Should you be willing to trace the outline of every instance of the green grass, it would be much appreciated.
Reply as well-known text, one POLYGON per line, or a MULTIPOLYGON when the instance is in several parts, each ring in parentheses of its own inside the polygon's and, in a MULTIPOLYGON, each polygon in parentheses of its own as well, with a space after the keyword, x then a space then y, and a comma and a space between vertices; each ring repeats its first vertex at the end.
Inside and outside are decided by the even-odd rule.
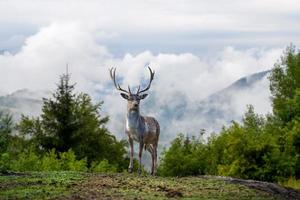
POLYGON ((262 200, 281 199, 280 197, 272 195, 271 194, 249 188, 245 186, 235 184, 231 184, 219 179, 213 178, 196 177, 174 178, 155 177, 147 176, 139 177, 135 175, 115 174, 108 175, 102 174, 94 174, 89 180, 89 181, 80 186, 80 190, 79 197, 84 199, 97 198, 122 199, 155 199, 155 200, 172 198, 208 200, 206 199, 224 200, 229 199, 244 200, 242 199, 262 200))
POLYGON ((237 184, 231 184, 223 180, 214 178, 200 177, 169 178, 145 176, 140 177, 135 174, 109 174, 89 173, 67 172, 35 172, 32 173, 5 175, 0 176, 0 199, 81 199, 155 199, 155 200, 172 198, 208 200, 210 199, 221 200, 231 199, 242 200, 244 199, 261 200, 281 199, 271 194, 256 190, 237 184))
POLYGON ((0 176, 0 199, 50 199, 60 197, 69 196, 71 191, 70 188, 79 183, 86 177, 82 174, 77 172, 36 172, 32 173, 16 174, 4 175, 0 176))
POLYGON ((281 182, 280 184, 286 187, 288 187, 296 189, 300 189, 300 180, 295 179, 294 177, 290 177, 287 181, 281 182))

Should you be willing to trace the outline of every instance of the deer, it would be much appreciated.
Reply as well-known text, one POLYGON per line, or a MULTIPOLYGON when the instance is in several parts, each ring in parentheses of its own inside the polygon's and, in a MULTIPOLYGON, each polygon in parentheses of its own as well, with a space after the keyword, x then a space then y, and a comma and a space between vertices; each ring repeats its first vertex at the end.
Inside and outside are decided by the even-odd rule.
POLYGON ((120 96, 127 100, 127 112, 125 122, 125 134, 127 134, 130 148, 130 161, 128 169, 128 173, 133 173, 133 161, 134 151, 133 142, 136 141, 139 145, 139 152, 138 156, 139 160, 138 174, 141 175, 142 169, 142 157, 143 149, 147 150, 151 155, 152 158, 151 175, 155 176, 157 171, 157 151, 158 143, 160 132, 160 126, 158 122, 154 117, 146 116, 142 116, 140 113, 140 100, 144 99, 149 95, 144 93, 150 89, 152 81, 153 81, 155 72, 148 66, 150 73, 150 80, 146 88, 142 90, 140 85, 139 85, 136 93, 131 92, 130 86, 128 84, 128 90, 123 89, 116 80, 116 68, 110 68, 110 76, 113 82, 116 89, 121 92, 120 96))

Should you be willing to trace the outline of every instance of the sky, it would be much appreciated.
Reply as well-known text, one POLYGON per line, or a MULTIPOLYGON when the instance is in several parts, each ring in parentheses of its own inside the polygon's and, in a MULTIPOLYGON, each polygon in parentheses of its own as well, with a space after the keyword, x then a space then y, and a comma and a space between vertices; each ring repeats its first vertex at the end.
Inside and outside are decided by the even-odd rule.
MULTIPOLYGON (((280 58, 285 47, 291 44, 300 45, 300 3, 296 0, 254 0, 250 1, 224 0, 167 0, 163 1, 155 0, 102 1, 88 0, 0 0, 0 95, 8 94, 23 88, 34 90, 55 90, 59 75, 63 73, 67 63, 72 76, 72 80, 77 83, 76 89, 91 95, 95 101, 104 100, 103 110, 111 119, 109 126, 117 135, 123 135, 121 116, 125 116, 126 103, 114 89, 108 73, 110 67, 117 67, 117 74, 125 87, 129 84, 133 88, 146 83, 149 75, 146 66, 150 66, 157 72, 146 101, 155 101, 156 107, 146 109, 151 114, 159 118, 159 110, 183 99, 190 105, 222 89, 243 76, 270 69, 280 58)), ((253 103, 262 114, 271 112, 267 89, 262 90, 259 85, 253 88, 253 94, 258 94, 253 103)), ((181 121, 181 128, 192 127, 191 123, 197 123, 197 119, 187 117, 188 121, 181 121)), ((238 112, 243 112, 244 103, 237 98, 238 112)), ((177 133, 178 122, 169 125, 177 133)), ((264 87, 269 85, 265 82, 264 87)))

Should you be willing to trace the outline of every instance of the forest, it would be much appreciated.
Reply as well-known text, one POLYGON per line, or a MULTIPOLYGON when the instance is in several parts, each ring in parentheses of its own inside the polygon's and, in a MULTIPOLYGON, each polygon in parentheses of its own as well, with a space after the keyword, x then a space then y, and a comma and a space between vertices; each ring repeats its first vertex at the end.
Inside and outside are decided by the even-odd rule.
POLYGON ((207 174, 214 175, 237 177, 247 179, 276 182, 286 182, 295 187, 300 187, 298 180, 300 177, 300 53, 296 50, 294 46, 289 46, 281 57, 280 61, 275 64, 269 77, 273 113, 265 116, 261 116, 255 113, 255 109, 252 105, 248 105, 247 110, 244 114, 242 122, 237 122, 233 121, 230 126, 222 128, 221 132, 212 134, 206 142, 202 136, 204 132, 200 132, 200 137, 185 137, 184 134, 179 134, 177 138, 173 141, 170 148, 165 150, 160 165, 159 171, 162 176, 182 176, 207 174))
MULTIPOLYGON (((292 45, 287 48, 278 62, 274 66, 269 77, 273 113, 263 116, 256 114, 253 105, 248 105, 241 122, 233 122, 228 126, 224 126, 220 132, 210 134, 209 138, 203 138, 207 133, 202 129, 198 136, 187 137, 185 133, 180 133, 171 143, 170 147, 163 150, 159 164, 158 176, 167 177, 210 175, 227 176, 245 179, 251 179, 278 183, 292 187, 300 188, 300 131, 300 52, 292 45)), ((69 74, 63 74, 60 78, 56 89, 51 98, 43 99, 42 114, 38 117, 22 116, 21 121, 15 124, 10 113, 0 111, 0 172, 4 174, 14 172, 43 171, 69 171, 115 173, 127 171, 129 160, 127 152, 128 145, 126 140, 119 140, 105 127, 110 117, 101 115, 101 107, 104 102, 94 104, 87 93, 74 93, 75 84, 71 83, 71 78, 69 74)))

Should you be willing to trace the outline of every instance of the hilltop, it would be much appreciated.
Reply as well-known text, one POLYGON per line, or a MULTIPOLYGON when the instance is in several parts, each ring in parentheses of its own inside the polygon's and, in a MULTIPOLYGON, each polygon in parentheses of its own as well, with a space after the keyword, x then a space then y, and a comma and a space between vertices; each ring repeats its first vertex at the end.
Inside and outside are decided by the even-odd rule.
POLYGON ((181 177, 183 178, 174 177, 170 178, 145 176, 139 177, 134 174, 102 174, 71 172, 35 172, 18 174, 13 173, 0 176, 0 199, 94 199, 167 199, 171 198, 190 199, 238 199, 266 200, 277 199, 300 199, 300 191, 284 188, 272 183, 245 180, 222 177, 205 176, 193 177, 181 177))

